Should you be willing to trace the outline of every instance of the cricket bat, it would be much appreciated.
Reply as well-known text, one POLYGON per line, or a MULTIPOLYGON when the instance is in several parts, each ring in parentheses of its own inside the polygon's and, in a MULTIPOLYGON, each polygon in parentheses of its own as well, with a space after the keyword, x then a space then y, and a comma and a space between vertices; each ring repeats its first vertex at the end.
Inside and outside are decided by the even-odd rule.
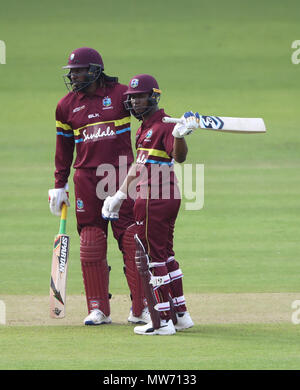
POLYGON ((54 240, 53 254, 52 261, 51 273, 50 288, 50 317, 59 319, 65 317, 66 303, 66 288, 68 264, 69 246, 70 237, 66 234, 67 208, 66 203, 63 203, 62 207, 59 231, 54 240))
MULTIPOLYGON (((208 130, 226 132, 248 134, 261 133, 265 133, 266 129, 264 121, 262 118, 242 118, 228 117, 208 116, 204 116, 200 115, 200 128, 208 130)), ((181 123, 181 118, 176 118, 164 117, 163 120, 164 123, 181 123)))

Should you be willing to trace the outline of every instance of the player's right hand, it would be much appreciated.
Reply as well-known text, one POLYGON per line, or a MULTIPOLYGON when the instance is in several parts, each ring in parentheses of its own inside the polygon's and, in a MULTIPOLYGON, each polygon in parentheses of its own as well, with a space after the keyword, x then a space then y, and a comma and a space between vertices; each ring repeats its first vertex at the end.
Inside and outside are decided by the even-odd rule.
POLYGON ((69 208, 70 204, 68 194, 66 190, 66 185, 65 188, 54 189, 50 189, 48 192, 48 197, 50 210, 53 215, 59 216, 61 215, 61 211, 62 205, 64 202, 69 208))
POLYGON ((113 196, 108 196, 105 200, 103 204, 102 211, 102 218, 106 220, 112 220, 110 221, 117 220, 119 217, 119 211, 123 202, 126 197, 126 193, 125 195, 122 191, 118 190, 113 196))
POLYGON ((182 138, 187 135, 191 134, 192 132, 200 127, 200 116, 198 112, 195 113, 195 114, 191 111, 189 111, 184 113, 184 115, 179 119, 181 119, 180 123, 177 123, 174 128, 172 133, 175 138, 182 138))

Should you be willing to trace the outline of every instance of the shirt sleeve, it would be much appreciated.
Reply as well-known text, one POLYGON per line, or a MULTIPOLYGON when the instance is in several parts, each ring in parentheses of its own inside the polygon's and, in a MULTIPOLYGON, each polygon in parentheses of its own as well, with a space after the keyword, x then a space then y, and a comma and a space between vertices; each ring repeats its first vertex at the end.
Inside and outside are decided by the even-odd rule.
POLYGON ((55 177, 55 188, 63 188, 68 180, 73 159, 74 146, 75 144, 74 139, 74 135, 72 127, 68 124, 64 118, 62 108, 60 102, 56 109, 56 142, 55 163, 55 167, 56 167, 54 175, 55 177))
POLYGON ((164 132, 163 143, 166 152, 171 158, 174 144, 174 137, 172 134, 173 129, 175 125, 173 124, 165 124, 166 128, 164 132))

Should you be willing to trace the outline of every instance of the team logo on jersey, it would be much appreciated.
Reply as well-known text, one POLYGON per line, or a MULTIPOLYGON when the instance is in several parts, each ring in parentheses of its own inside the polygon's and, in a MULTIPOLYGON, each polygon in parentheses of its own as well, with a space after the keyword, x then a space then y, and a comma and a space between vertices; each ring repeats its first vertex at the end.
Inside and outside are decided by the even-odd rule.
POLYGON ((146 138, 150 138, 151 137, 153 132, 151 131, 153 130, 149 130, 146 135, 146 138))
POLYGON ((84 208, 84 204, 82 200, 81 199, 77 199, 76 205, 77 203, 77 208, 78 210, 82 210, 84 208))
POLYGON ((103 106, 106 107, 110 106, 112 104, 111 99, 112 98, 106 97, 103 99, 103 106))
POLYGON ((139 80, 137 79, 132 79, 131 82, 131 84, 130 84, 132 88, 136 88, 138 86, 139 82, 139 80))

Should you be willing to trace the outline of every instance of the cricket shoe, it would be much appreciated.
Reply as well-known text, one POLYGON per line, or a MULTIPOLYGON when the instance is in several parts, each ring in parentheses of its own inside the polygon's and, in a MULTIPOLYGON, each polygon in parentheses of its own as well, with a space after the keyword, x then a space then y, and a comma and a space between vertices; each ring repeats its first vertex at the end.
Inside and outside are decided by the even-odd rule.
POLYGON ((134 329, 134 333, 142 335, 172 335, 176 333, 176 330, 172 321, 173 320, 161 320, 161 324, 160 328, 156 329, 153 328, 152 322, 151 320, 148 324, 141 326, 136 326, 134 329))
POLYGON ((176 332, 177 331, 181 331, 190 328, 194 326, 194 324, 189 313, 188 312, 184 312, 182 313, 176 313, 177 321, 177 322, 175 325, 176 332))
POLYGON ((95 309, 90 312, 90 313, 84 320, 84 324, 87 325, 94 325, 109 324, 111 323, 111 319, 110 316, 105 316, 103 312, 98 309, 95 309))
POLYGON ((142 312, 140 316, 134 316, 134 315, 131 308, 130 313, 128 318, 128 322, 135 324, 146 324, 150 322, 151 320, 150 314, 148 309, 149 308, 145 307, 142 312))

